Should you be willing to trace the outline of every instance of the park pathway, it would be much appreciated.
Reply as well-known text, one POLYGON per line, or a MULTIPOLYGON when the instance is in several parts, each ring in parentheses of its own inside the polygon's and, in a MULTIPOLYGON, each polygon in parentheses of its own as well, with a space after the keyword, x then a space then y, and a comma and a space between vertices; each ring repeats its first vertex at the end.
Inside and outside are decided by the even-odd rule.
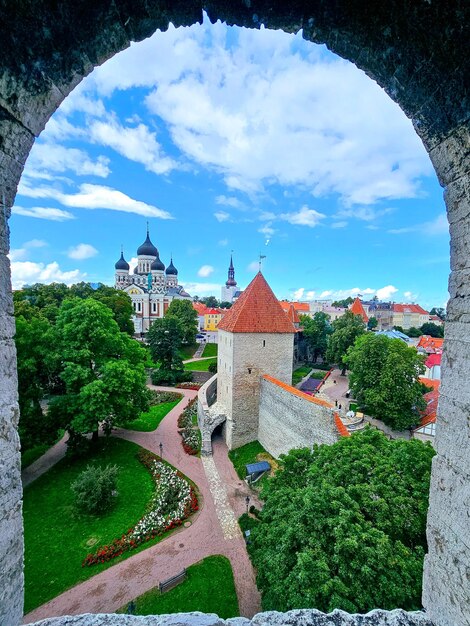
POLYGON ((38 459, 22 471, 21 476, 23 488, 30 484, 34 480, 47 471, 65 456, 67 448, 66 442, 68 438, 68 434, 64 434, 64 436, 54 445, 50 448, 38 459))
MULTIPOLYGON (((215 442, 212 462, 188 455, 184 452, 177 429, 177 418, 197 392, 190 390, 176 390, 184 393, 184 398, 163 420, 155 431, 148 433, 121 429, 114 432, 116 436, 132 441, 158 454, 160 442, 163 447, 163 457, 189 477, 199 488, 203 508, 193 517, 191 527, 178 529, 170 537, 81 583, 26 615, 23 623, 28 623, 58 615, 73 615, 90 612, 95 613, 113 612, 164 580, 206 557, 212 555, 224 555, 231 561, 241 616, 250 617, 260 611, 260 597, 256 587, 255 576, 236 518, 244 512, 246 495, 250 495, 254 504, 258 503, 245 483, 238 478, 227 455, 227 448, 220 439, 215 442)), ((150 389, 175 391, 174 388, 155 387, 150 385, 150 389)))

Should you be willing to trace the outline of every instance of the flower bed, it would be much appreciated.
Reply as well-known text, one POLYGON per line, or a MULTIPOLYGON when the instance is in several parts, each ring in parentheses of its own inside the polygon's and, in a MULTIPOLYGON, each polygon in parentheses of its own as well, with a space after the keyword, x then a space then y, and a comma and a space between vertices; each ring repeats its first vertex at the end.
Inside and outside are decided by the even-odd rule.
POLYGON ((182 442, 183 448, 187 454, 192 455, 197 455, 200 451, 200 447, 201 443, 200 440, 199 429, 195 428, 185 428, 179 432, 182 438, 182 442))
POLYGON ((191 427, 193 423, 193 419, 197 414, 197 398, 193 398, 188 404, 178 418, 178 428, 187 428, 191 427))
POLYGON ((201 387, 202 385, 197 383, 185 382, 179 384, 178 385, 177 383, 176 388, 194 390, 198 391, 201 387))
POLYGON ((82 563, 82 566, 90 566, 96 563, 103 563, 112 559, 171 529, 181 525, 192 513, 198 510, 198 500, 194 489, 179 471, 164 463, 154 454, 146 450, 139 450, 137 457, 150 472, 155 483, 155 493, 149 505, 149 510, 134 527, 129 530, 119 538, 102 547, 96 552, 87 556, 82 563))

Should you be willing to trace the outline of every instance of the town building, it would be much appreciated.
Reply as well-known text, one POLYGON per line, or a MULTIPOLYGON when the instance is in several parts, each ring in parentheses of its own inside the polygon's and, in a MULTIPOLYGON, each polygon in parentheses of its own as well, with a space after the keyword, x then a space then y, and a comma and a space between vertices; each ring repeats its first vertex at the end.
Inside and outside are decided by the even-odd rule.
POLYGON ((235 269, 234 269, 232 256, 231 254, 230 260, 230 264, 228 270, 228 276, 227 280, 225 284, 221 289, 221 302, 227 302, 232 303, 240 294, 235 277, 235 269))
POLYGON ((393 303, 393 326, 398 326, 406 330, 412 327, 419 328, 425 323, 429 322, 429 312, 424 310, 420 305, 403 303, 393 303))
POLYGON ((412 431, 412 436, 423 441, 430 441, 434 446, 434 442, 436 427, 438 402, 439 394, 440 380, 434 380, 422 377, 419 380, 432 390, 423 395, 427 405, 422 414, 419 425, 412 431))
POLYGON ((215 308, 210 308, 204 315, 204 331, 218 331, 218 326, 226 311, 225 309, 215 308))
POLYGON ((366 325, 369 320, 369 318, 365 311, 361 301, 360 301, 359 297, 356 297, 350 308, 350 311, 355 315, 360 316, 366 325))
POLYGON ((148 226, 146 240, 137 250, 137 265, 132 273, 122 251, 119 259, 115 265, 115 288, 127 292, 131 299, 134 312, 133 318, 135 333, 140 334, 146 333, 154 320, 163 317, 173 299, 187 299, 192 300, 191 296, 185 292, 182 286, 178 284, 178 271, 174 265, 172 257, 170 263, 166 268, 160 258, 158 249, 154 246, 150 239, 148 226))

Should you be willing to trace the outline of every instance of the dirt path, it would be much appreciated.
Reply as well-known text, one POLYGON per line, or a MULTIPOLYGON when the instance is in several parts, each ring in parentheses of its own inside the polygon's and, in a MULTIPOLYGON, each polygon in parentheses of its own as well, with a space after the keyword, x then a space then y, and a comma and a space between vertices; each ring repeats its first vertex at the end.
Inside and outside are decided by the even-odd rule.
MULTIPOLYGON (((190 390, 177 390, 183 392, 184 398, 164 419, 156 430, 150 433, 122 430, 116 431, 115 435, 136 443, 159 455, 159 443, 163 444, 163 457, 183 472, 199 487, 203 503, 202 509, 194 519, 190 527, 179 530, 160 543, 133 556, 69 590, 25 616, 25 624, 56 615, 112 612, 128 603, 137 596, 154 587, 159 583, 207 556, 219 554, 226 556, 231 562, 239 601, 240 615, 250 617, 260 611, 260 597, 256 587, 254 574, 240 530, 232 521, 244 511, 247 487, 236 475, 228 458, 225 443, 217 440, 212 462, 187 455, 182 448, 181 439, 177 431, 177 418, 192 397, 198 393, 190 390)), ((149 387, 158 390, 174 390, 173 388, 149 387)))

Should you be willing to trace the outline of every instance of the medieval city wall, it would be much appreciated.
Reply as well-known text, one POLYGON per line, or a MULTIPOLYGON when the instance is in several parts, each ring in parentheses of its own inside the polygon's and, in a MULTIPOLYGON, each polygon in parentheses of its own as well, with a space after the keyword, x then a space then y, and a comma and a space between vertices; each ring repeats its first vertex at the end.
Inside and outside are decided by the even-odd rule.
POLYGON ((231 333, 219 331, 218 399, 227 409, 226 443, 230 450, 236 448, 258 439, 258 424, 261 377, 266 373, 288 384, 292 379, 293 334, 285 333, 231 333), (232 343, 230 355, 232 359, 227 364, 224 360, 224 341, 226 337, 232 343))
POLYGON ((332 409, 322 404, 315 398, 303 393, 268 376, 264 376, 261 381, 258 439, 265 449, 276 458, 292 449, 305 447, 314 444, 332 444, 338 440, 338 434, 334 422, 334 414, 332 409))

